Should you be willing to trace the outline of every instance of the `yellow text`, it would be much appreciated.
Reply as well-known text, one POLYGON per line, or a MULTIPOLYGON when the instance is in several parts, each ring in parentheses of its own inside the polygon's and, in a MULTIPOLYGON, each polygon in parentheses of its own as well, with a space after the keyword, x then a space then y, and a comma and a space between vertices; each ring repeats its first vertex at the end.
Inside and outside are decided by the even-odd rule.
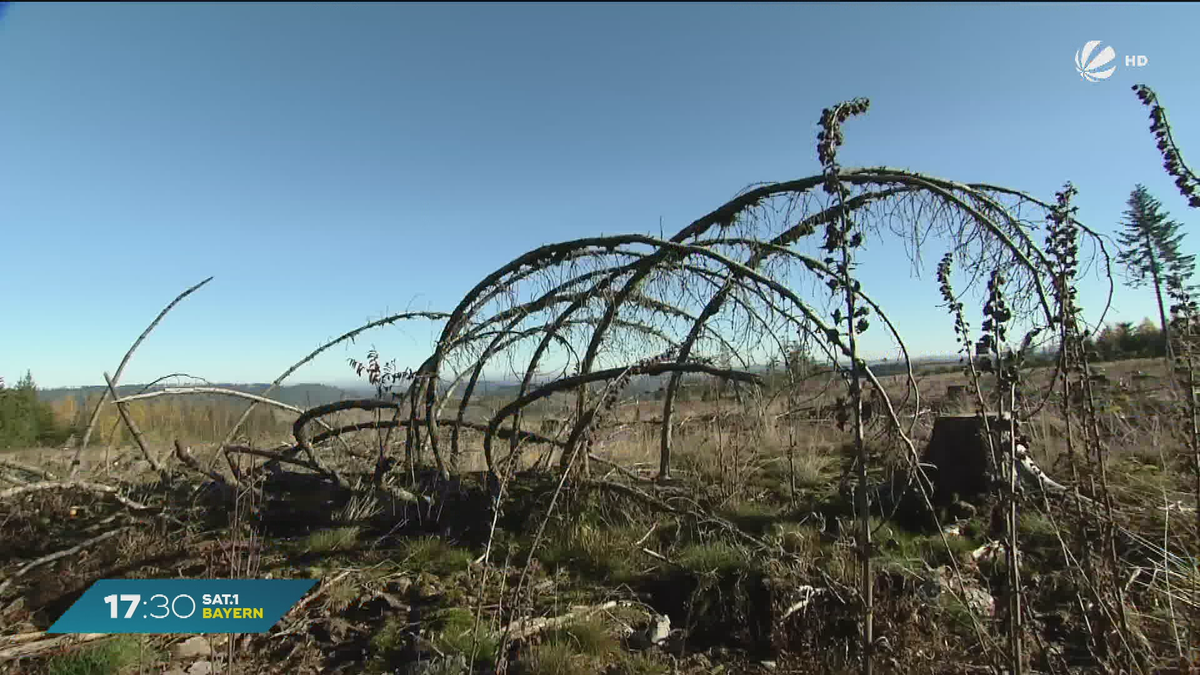
POLYGON ((260 619, 264 618, 264 612, 263 608, 243 608, 239 607, 233 608, 205 607, 201 609, 203 619, 260 619))

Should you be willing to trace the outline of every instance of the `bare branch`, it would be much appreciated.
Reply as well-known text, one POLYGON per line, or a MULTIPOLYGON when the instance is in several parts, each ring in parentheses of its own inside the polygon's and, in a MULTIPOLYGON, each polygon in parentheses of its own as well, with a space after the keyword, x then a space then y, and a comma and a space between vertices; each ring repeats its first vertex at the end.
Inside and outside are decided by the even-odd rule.
MULTIPOLYGON (((85 549, 112 538, 129 530, 133 526, 126 526, 111 530, 64 550, 38 558, 24 565, 7 578, 0 582, 0 595, 19 578, 34 569, 42 565, 76 554, 85 549)), ((1 499, 4 494, 0 494, 1 499)))
POLYGON ((154 508, 129 499, 121 495, 118 489, 114 487, 93 482, 76 480, 68 480, 66 481, 47 481, 22 485, 0 491, 0 499, 7 499, 34 492, 52 489, 79 489, 112 496, 115 500, 133 510, 138 511, 148 510, 154 508))
POLYGON ((143 436, 140 430, 129 414, 126 402, 118 397, 113 381, 105 372, 103 375, 121 418, 129 429, 146 460, 154 471, 162 476, 164 481, 169 480, 169 476, 151 454, 143 436))
MULTIPOLYGON (((118 384, 125 368, 135 351, 149 334, 168 313, 186 297, 212 280, 211 276, 179 294, 171 303, 166 306, 135 341, 123 358, 113 376, 112 383, 114 387, 118 384)), ((79 468, 81 454, 86 448, 99 416, 100 411, 110 391, 105 390, 93 410, 85 433, 72 461, 72 467, 69 477, 74 478, 77 474, 79 468)))

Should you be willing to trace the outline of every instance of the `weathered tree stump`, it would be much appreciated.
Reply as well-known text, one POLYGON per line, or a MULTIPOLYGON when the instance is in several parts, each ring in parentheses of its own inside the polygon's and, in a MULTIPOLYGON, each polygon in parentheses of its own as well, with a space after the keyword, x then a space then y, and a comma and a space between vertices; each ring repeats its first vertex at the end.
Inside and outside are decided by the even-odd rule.
MULTIPOLYGON (((983 418, 975 415, 941 415, 935 420, 931 438, 922 459, 923 463, 933 465, 925 469, 934 487, 933 501, 936 506, 944 506, 959 500, 976 503, 993 492, 996 462, 986 438, 983 418)), ((1009 420, 993 416, 988 419, 997 456, 1002 456, 1008 440, 1009 420)))

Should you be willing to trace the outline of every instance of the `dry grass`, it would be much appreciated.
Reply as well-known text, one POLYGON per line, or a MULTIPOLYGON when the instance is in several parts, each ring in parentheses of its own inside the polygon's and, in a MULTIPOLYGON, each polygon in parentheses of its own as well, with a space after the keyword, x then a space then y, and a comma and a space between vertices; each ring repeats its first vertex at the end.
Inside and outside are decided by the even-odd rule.
MULTIPOLYGON (((557 517, 536 557, 531 612, 551 616, 616 595, 672 610, 677 627, 689 616, 689 631, 754 644, 767 640, 782 645, 779 660, 836 670, 828 654, 791 635, 788 621, 772 626, 755 607, 795 602, 795 589, 807 585, 845 590, 857 583, 858 568, 842 500, 834 488, 845 465, 847 434, 819 415, 829 399, 812 400, 818 419, 789 415, 779 399, 747 421, 732 401, 684 402, 677 413, 676 476, 690 489, 689 499, 776 550, 767 557, 711 522, 662 513, 619 497, 571 502, 570 517, 557 517), (759 577, 770 580, 773 596, 754 589, 759 577)), ((414 648, 471 656, 481 665, 495 662, 499 627, 494 621, 506 586, 494 585, 478 595, 480 540, 460 532, 484 513, 443 513, 441 534, 430 536, 429 515, 401 509, 363 493, 326 514, 330 522, 296 539, 265 539, 261 573, 336 579, 303 620, 361 643, 369 655, 358 666, 379 673, 405 663, 414 648), (478 607, 486 608, 477 630, 474 617, 478 607)), ((1152 541, 1188 547, 1194 518, 1166 507, 1191 504, 1180 441, 1167 419, 1153 414, 1154 396, 1133 388, 1133 373, 1161 375, 1161 367, 1152 362, 1109 364, 1105 399, 1119 404, 1104 413, 1111 424, 1111 487, 1127 526, 1152 541)), ((978 664, 969 611, 947 595, 935 610, 914 609, 913 599, 928 569, 957 564, 973 583, 987 588, 994 570, 971 555, 988 540, 986 514, 979 514, 944 546, 939 534, 914 534, 883 520, 876 521, 882 579, 888 579, 876 622, 891 634, 899 659, 929 652, 939 624, 952 636, 937 650, 952 663, 978 664)), ((0 620, 19 629, 43 627, 64 600, 99 576, 220 576, 230 568, 220 549, 222 534, 157 525, 134 528, 69 566, 51 565, 21 581, 21 607, 0 601, 0 620)), ((30 543, 0 558, 0 578, 25 561, 78 541, 100 521, 124 522, 121 507, 96 495, 49 490, 3 505, 3 537, 30 543)), ((631 652, 617 646, 622 621, 603 618, 548 633, 529 644, 522 661, 530 673, 592 673, 602 663, 615 662, 615 672, 660 673, 672 668, 660 652, 631 652)), ((623 482, 626 470, 647 478, 657 472, 659 428, 647 402, 619 408, 595 440, 592 477, 623 482)), ((1155 651, 1170 651, 1171 629, 1188 610, 1188 569, 1170 561, 1173 584, 1168 591, 1162 574, 1138 576, 1139 620, 1155 651)), ((1030 503, 1020 526, 1029 573, 1053 588, 1061 579, 1055 521, 1030 503)), ((502 560, 524 561, 543 488, 531 484, 501 526, 493 556, 505 585, 516 582, 502 560)), ((158 476, 136 463, 133 448, 92 447, 84 455, 83 476, 146 492, 158 476)), ((1065 426, 1051 405, 1027 422, 1036 460, 1061 481, 1065 426)), ((921 376, 922 404, 946 412, 971 411, 970 401, 944 402, 947 387, 965 383, 958 373, 921 376)), ((70 455, 58 449, 30 449, 5 453, 2 457, 66 475, 70 455)), ((128 667, 128 650, 31 665, 43 672, 119 672, 78 664, 119 660, 128 667)), ((834 602, 812 629, 833 643, 851 645, 855 636, 837 616, 849 611, 834 602)), ((297 644, 295 662, 326 668, 338 642, 297 644)), ((373 464, 340 455, 336 445, 320 449, 331 465, 350 476, 370 473, 373 464)), ((1070 609, 1069 596, 1047 590, 1033 605, 1070 609)), ((257 639, 239 657, 247 666, 269 657, 257 639)), ((481 452, 463 454, 465 473, 483 470, 481 452)), ((366 452, 378 442, 374 432, 362 432, 351 442, 366 452)), ((215 448, 193 443, 192 454, 206 464, 215 448)), ((531 468, 545 449, 531 445, 522 462, 531 468)), ((927 439, 932 413, 916 426, 917 442, 927 439)), ((712 661, 684 660, 684 669, 702 673, 712 661)), ((463 448, 478 449, 481 436, 472 431, 463 436, 463 448)), ((733 651, 722 657, 732 668, 750 653, 733 651)), ((525 424, 536 429, 542 418, 530 414, 525 424)), ((1045 372, 1026 380, 1045 384, 1045 372)), ((803 612, 794 620, 813 621, 803 612)))

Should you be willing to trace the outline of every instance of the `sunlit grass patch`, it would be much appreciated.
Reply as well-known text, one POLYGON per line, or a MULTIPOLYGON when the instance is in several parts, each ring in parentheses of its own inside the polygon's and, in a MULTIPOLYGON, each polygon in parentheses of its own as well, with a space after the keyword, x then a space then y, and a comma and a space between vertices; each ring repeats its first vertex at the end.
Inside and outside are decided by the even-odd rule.
POLYGON ((308 551, 319 553, 351 549, 358 543, 358 539, 361 529, 355 525, 335 528, 325 529, 314 532, 307 537, 306 547, 308 551))
POLYGON ((119 636, 98 644, 82 645, 67 652, 51 657, 46 664, 46 675, 116 675, 120 673, 128 672, 144 658, 152 662, 157 659, 157 655, 151 656, 142 651, 138 636, 119 636))

